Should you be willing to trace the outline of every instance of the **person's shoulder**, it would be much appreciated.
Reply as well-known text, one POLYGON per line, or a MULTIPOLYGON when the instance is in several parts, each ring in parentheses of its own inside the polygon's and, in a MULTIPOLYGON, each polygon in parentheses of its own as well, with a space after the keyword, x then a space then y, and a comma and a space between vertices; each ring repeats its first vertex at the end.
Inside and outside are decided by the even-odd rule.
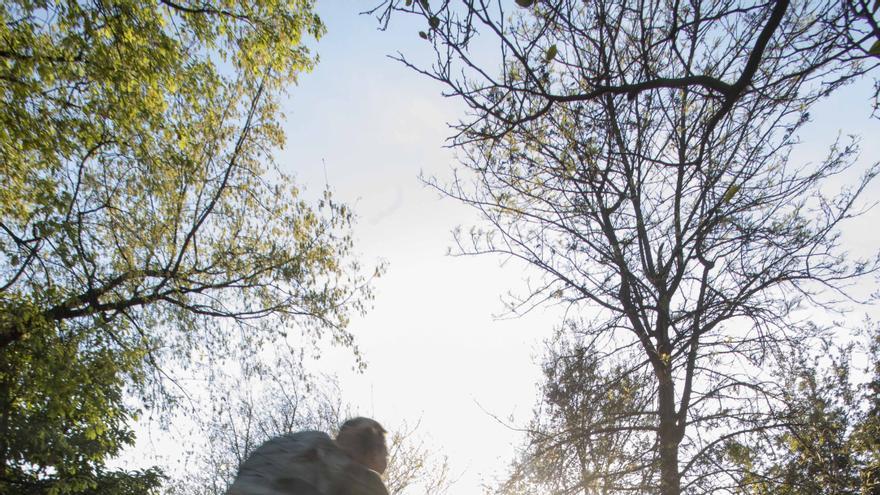
POLYGON ((325 493, 327 483, 323 469, 316 469, 316 465, 323 463, 328 454, 335 449, 335 445, 327 434, 319 431, 301 431, 280 435, 268 440, 255 449, 240 467, 235 481, 230 489, 229 494, 250 494, 313 493, 318 494, 325 493), (303 487, 313 487, 311 492, 303 487), (298 487, 291 492, 293 486, 298 487))
POLYGON ((253 454, 260 455, 273 455, 297 453, 317 448, 330 448, 334 447, 333 442, 326 433, 318 431, 299 431, 301 432, 289 433, 274 437, 266 441, 255 450, 253 454))
POLYGON ((325 432, 313 430, 304 430, 302 431, 287 433, 271 439, 286 442, 318 443, 326 444, 332 444, 333 442, 329 435, 325 432))

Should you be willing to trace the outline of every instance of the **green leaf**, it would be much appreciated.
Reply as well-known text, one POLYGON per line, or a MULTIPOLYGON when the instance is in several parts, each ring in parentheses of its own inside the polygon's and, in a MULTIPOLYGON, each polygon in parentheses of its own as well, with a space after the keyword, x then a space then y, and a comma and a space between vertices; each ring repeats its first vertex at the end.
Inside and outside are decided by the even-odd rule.
POLYGON ((547 50, 545 54, 545 61, 549 62, 553 60, 556 56, 558 52, 557 46, 555 44, 550 46, 547 50))
POLYGON ((733 185, 729 186, 723 197, 723 202, 730 202, 740 189, 740 185, 733 185))
POLYGON ((429 25, 432 29, 436 29, 439 27, 440 21, 436 16, 433 16, 429 18, 429 25))
POLYGON ((419 31, 419 33, 418 33, 421 38, 427 40, 428 38, 428 36, 426 32, 424 31, 419 31))
POLYGON ((877 40, 868 51, 869 54, 877 56, 880 56, 880 40, 877 40))
POLYGON ((531 6, 534 4, 534 0, 516 0, 516 2, 518 6, 526 8, 531 6))
POLYGON ((104 463, 134 441, 132 399, 142 398, 156 411, 174 403, 173 395, 147 393, 157 363, 147 356, 159 341, 180 338, 187 343, 162 356, 174 362, 187 362, 204 349, 254 349, 285 338, 270 325, 245 344, 232 329, 216 332, 217 324, 197 318, 199 301, 184 294, 202 284, 216 293, 205 298, 236 300, 236 314, 259 307, 269 320, 304 311, 322 322, 307 329, 312 336, 329 331, 334 342, 352 346, 346 327, 351 313, 362 312, 360 285, 361 274, 349 269, 351 212, 335 201, 320 209, 302 199, 291 178, 274 170, 272 155, 285 141, 277 95, 316 63, 305 37, 319 38, 325 30, 310 1, 236 0, 213 2, 232 12, 246 12, 248 18, 187 10, 182 4, 117 0, 110 6, 95 2, 12 0, 0 7, 0 36, 4 50, 21 50, 21 61, 0 57, 0 84, 5 92, 0 109, 0 220, 4 227, 0 271, 8 275, 26 261, 44 268, 24 271, 0 292, 0 390, 15 390, 15 400, 0 400, 0 440, 4 456, 0 486, 34 486, 39 493, 79 494, 124 493, 113 489, 83 493, 85 485, 98 483, 104 463), (153 292, 153 273, 163 259, 178 259, 180 274, 166 279, 182 306, 170 312, 151 301, 142 306, 141 291, 153 292), (29 259, 5 245, 9 238, 29 239, 37 234, 42 247, 29 259), (90 293, 100 286, 108 304, 139 308, 128 319, 109 314, 90 293), (178 222, 191 212, 201 218, 190 233, 193 242, 180 242, 178 222), (56 320, 45 318, 52 308, 72 308, 56 320), (196 198, 207 190, 215 198, 209 207, 196 198), (80 266, 90 266, 89 273, 79 278, 80 266), (248 129, 251 114, 261 123, 248 129))

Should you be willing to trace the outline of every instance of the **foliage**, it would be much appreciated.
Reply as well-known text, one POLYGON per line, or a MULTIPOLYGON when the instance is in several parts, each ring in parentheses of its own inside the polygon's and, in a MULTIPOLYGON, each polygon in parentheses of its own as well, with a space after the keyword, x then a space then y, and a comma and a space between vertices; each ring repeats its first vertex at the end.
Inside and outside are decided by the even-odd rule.
POLYGON ((144 352, 116 348, 102 341, 109 338, 106 334, 67 331, 65 327, 57 328, 36 315, 28 319, 29 336, 9 348, 0 364, 0 377, 4 384, 4 405, 8 408, 2 418, 3 435, 2 445, 6 458, 4 481, 6 489, 18 493, 76 493, 112 482, 121 485, 155 484, 157 473, 105 473, 102 468, 105 457, 115 455, 134 440, 128 425, 133 413, 124 406, 124 379, 126 374, 137 378, 144 352))
POLYGON ((18 483, 14 493, 22 495, 40 495, 45 494, 68 493, 62 490, 72 490, 87 495, 159 495, 165 478, 161 471, 154 468, 140 471, 108 471, 100 470, 96 472, 82 475, 77 477, 77 483, 66 483, 62 489, 57 483, 43 479, 36 480, 32 483, 18 483))
POLYGON ((427 179, 436 189, 478 210, 485 225, 455 233, 461 254, 494 254, 520 261, 534 269, 525 295, 511 302, 512 313, 526 312, 543 303, 565 305, 569 321, 565 327, 604 355, 599 371, 637 383, 649 379, 652 404, 631 413, 644 413, 643 431, 655 438, 638 469, 617 491, 645 491, 667 495, 733 490, 732 461, 715 455, 720 445, 785 428, 779 384, 767 371, 800 340, 821 330, 804 317, 805 311, 838 310, 845 301, 867 301, 853 284, 878 271, 880 257, 851 258, 840 240, 842 224, 860 213, 860 198, 880 170, 876 163, 857 170, 858 141, 834 143, 826 156, 806 165, 789 160, 813 103, 879 66, 877 58, 854 44, 852 34, 870 20, 852 17, 852 4, 844 2, 650 1, 637 4, 616 0, 550 0, 510 10, 508 2, 385 2, 384 20, 394 11, 425 17, 436 59, 429 67, 417 66, 401 55, 400 61, 441 83, 472 110, 456 127, 455 143, 462 149, 461 167, 450 183, 427 179), (493 59, 476 47, 500 46, 493 59), (828 184, 840 178, 847 185, 833 193, 828 184))
POLYGON ((877 395, 874 389, 879 377, 877 371, 880 360, 877 344, 880 340, 880 327, 873 325, 870 330, 873 343, 867 355, 870 366, 868 383, 855 384, 851 371, 853 346, 835 350, 827 338, 820 342, 804 342, 792 356, 787 357, 781 370, 785 382, 788 424, 784 431, 764 441, 747 445, 729 444, 723 454, 736 459, 743 474, 741 484, 754 494, 856 494, 869 495, 877 493, 880 486, 877 481, 877 460, 880 456, 880 436, 877 429, 877 395))
POLYGON ((534 417, 526 432, 525 447, 514 462, 511 475, 499 489, 502 494, 556 494, 567 493, 576 486, 585 494, 617 493, 622 487, 639 486, 647 490, 653 474, 643 468, 653 463, 654 428, 649 413, 654 393, 649 377, 629 373, 624 363, 608 368, 606 356, 588 342, 573 338, 569 332, 559 332, 548 345, 543 363, 544 379, 534 417))
MULTIPOLYGON (((735 481, 725 486, 712 479, 708 485, 718 493, 795 495, 877 494, 877 460, 880 456, 876 389, 880 359, 880 327, 868 322, 867 331, 844 348, 837 347, 830 332, 799 341, 790 354, 780 357, 775 373, 782 410, 777 412, 778 427, 725 438, 711 450, 715 465, 725 466, 725 476, 735 481), (872 342, 865 355, 869 363, 867 379, 851 372, 855 361, 853 354, 864 347, 865 337, 872 342)), ((620 365, 608 369, 608 356, 584 341, 571 341, 570 333, 560 332, 548 347, 544 362, 545 378, 539 403, 527 432, 525 447, 513 465, 512 474, 498 491, 503 494, 569 493, 574 487, 588 494, 614 494, 639 485, 643 492, 649 492, 653 455, 650 415, 654 390, 647 376, 637 381, 620 365)))
MULTIPOLYGON (((112 0, 91 2, 11 0, 0 5, 0 219, 0 492, 33 483, 50 484, 56 493, 78 493, 110 481, 99 477, 105 461, 133 440, 129 424, 138 411, 125 392, 136 392, 144 409, 159 410, 174 400, 167 369, 186 367, 195 353, 221 354, 240 347, 256 352, 297 328, 307 344, 325 336, 342 345, 353 346, 346 328, 350 312, 362 311, 371 293, 350 258, 350 211, 326 194, 315 206, 304 201, 290 178, 276 169, 271 153, 283 143, 276 100, 282 92, 316 61, 304 44, 305 37, 318 38, 325 30, 310 0, 234 2, 112 0)), ((140 473, 130 480, 151 481, 140 473)))
POLYGON ((863 495, 880 493, 880 327, 875 327, 873 338, 869 351, 869 366, 866 371, 870 374, 870 381, 864 385, 861 391, 862 396, 866 398, 866 407, 849 439, 852 448, 862 460, 862 467, 860 472, 861 488, 863 495))
POLYGON ((91 488, 83 492, 88 495, 102 495, 106 494, 123 495, 144 495, 142 494, 157 495, 160 493, 160 488, 165 479, 161 472, 154 469, 131 472, 120 471, 105 473, 100 473, 96 481, 91 488))

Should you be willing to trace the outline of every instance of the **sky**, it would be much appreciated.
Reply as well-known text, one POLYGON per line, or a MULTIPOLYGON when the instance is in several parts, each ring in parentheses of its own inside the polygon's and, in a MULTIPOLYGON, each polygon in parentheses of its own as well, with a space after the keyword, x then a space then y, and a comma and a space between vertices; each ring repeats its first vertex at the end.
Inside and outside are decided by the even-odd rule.
POLYGON ((422 27, 397 18, 386 32, 378 31, 376 19, 358 14, 358 5, 346 2, 325 2, 317 7, 329 30, 316 46, 321 60, 313 73, 303 76, 298 87, 291 90, 287 108, 287 145, 278 158, 282 169, 296 175, 299 183, 317 191, 327 182, 337 198, 351 205, 358 217, 355 232, 355 248, 365 266, 383 260, 388 263, 387 273, 376 281, 375 307, 364 317, 355 319, 350 326, 369 366, 363 374, 350 373, 351 354, 340 351, 323 364, 338 374, 345 400, 392 429, 403 423, 419 423, 418 434, 449 457, 456 478, 455 493, 481 493, 481 484, 492 479, 509 463, 520 436, 494 417, 521 424, 530 418, 540 371, 536 364, 542 338, 548 336, 560 319, 555 309, 541 310, 524 318, 499 320, 492 317, 503 312, 502 295, 521 284, 521 268, 498 259, 447 257, 453 227, 477 222, 474 212, 424 186, 418 175, 448 177, 456 158, 453 151, 444 147, 450 132, 446 124, 459 118, 463 109, 457 101, 441 97, 441 87, 387 57, 400 50, 417 59, 428 54, 428 44, 417 36, 422 27))
MULTIPOLYGON (((306 187, 321 187, 326 180, 338 197, 352 205, 359 218, 355 231, 356 247, 366 265, 379 258, 388 261, 388 273, 376 282, 375 308, 350 326, 369 364, 364 374, 347 373, 344 352, 335 363, 346 399, 393 428, 402 421, 420 421, 420 434, 426 435, 450 457, 454 471, 460 476, 453 493, 478 494, 482 483, 502 475, 522 437, 495 418, 523 426, 531 415, 541 374, 537 364, 542 342, 560 322, 560 314, 552 308, 538 311, 518 320, 492 318, 503 310, 500 297, 509 290, 523 287, 522 266, 492 257, 465 258, 445 256, 454 226, 473 224, 477 219, 469 209, 423 186, 418 175, 447 177, 455 162, 455 152, 443 146, 451 132, 445 123, 457 121, 464 110, 458 101, 441 96, 442 86, 387 57, 399 51, 416 61, 430 63, 428 45, 416 35, 423 27, 398 17, 385 32, 378 31, 375 19, 358 14, 360 2, 319 2, 318 9, 329 30, 316 47, 321 59, 314 73, 303 76, 298 87, 291 90, 287 114, 287 147, 279 156, 283 169, 295 174, 306 187)), ((837 133, 863 135, 863 157, 880 157, 880 121, 869 119, 869 82, 850 87, 814 110, 814 122, 802 134, 804 144, 796 149, 792 159, 806 162, 820 159, 837 133)), ((846 242, 855 253, 865 254, 877 248, 879 237, 871 227, 880 217, 876 213, 855 222, 846 242)), ((877 183, 866 197, 879 197, 877 183)))
MULTIPOLYGON (((492 317, 503 312, 502 295, 523 287, 523 267, 496 257, 463 258, 447 256, 453 227, 478 222, 474 212, 424 186, 418 176, 448 177, 455 162, 455 151, 444 147, 451 132, 446 125, 463 115, 461 103, 441 96, 442 87, 387 57, 400 50, 417 61, 428 61, 429 47, 417 34, 424 27, 405 19, 395 19, 387 32, 378 31, 376 19, 357 13, 372 2, 330 1, 318 2, 318 9, 329 30, 316 46, 320 59, 315 72, 303 75, 284 105, 287 145, 276 157, 283 171, 293 174, 309 196, 329 185, 336 198, 350 205, 356 213, 355 250, 364 266, 387 262, 387 273, 375 282, 375 305, 365 316, 354 318, 350 328, 369 366, 362 374, 352 371, 352 354, 339 349, 326 352, 318 363, 320 370, 338 375, 344 401, 393 429, 405 423, 419 423, 419 435, 448 457, 457 482, 450 493, 473 495, 482 493, 481 486, 503 475, 522 437, 507 425, 524 425, 532 415, 540 374, 541 342, 560 324, 559 308, 543 308, 517 320, 492 317)), ((880 121, 869 119, 869 82, 849 87, 814 110, 814 122, 802 134, 804 142, 793 154, 795 161, 819 160, 836 134, 861 134, 865 160, 880 157, 880 121)), ((856 255, 876 250, 880 237, 874 227, 880 219, 876 211, 855 223, 844 239, 856 255)), ((866 196, 877 198, 880 191, 876 183, 866 196)))

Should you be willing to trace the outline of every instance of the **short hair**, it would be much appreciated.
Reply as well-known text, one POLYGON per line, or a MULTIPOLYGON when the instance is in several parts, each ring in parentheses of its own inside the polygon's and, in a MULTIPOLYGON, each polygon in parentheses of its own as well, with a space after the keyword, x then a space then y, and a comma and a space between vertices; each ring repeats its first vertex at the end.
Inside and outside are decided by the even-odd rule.
POLYGON ((372 419, 364 417, 357 417, 349 419, 342 424, 337 435, 336 442, 345 449, 359 455, 367 455, 378 452, 387 453, 387 446, 385 438, 386 430, 376 421, 372 419))

